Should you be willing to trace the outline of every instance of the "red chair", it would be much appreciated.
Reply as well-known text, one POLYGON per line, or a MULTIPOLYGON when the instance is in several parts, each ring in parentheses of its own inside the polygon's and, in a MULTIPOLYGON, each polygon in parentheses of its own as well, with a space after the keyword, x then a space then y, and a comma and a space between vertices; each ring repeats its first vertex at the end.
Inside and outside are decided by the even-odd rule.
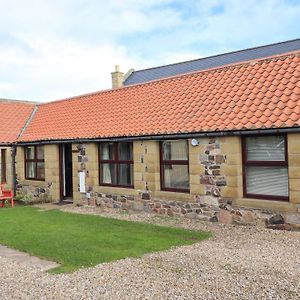
POLYGON ((5 202, 6 200, 10 200, 11 205, 12 209, 14 206, 13 191, 10 189, 6 189, 5 191, 4 186, 4 184, 0 184, 0 203, 2 200, 2 204, 1 207, 3 207, 5 206, 5 202))

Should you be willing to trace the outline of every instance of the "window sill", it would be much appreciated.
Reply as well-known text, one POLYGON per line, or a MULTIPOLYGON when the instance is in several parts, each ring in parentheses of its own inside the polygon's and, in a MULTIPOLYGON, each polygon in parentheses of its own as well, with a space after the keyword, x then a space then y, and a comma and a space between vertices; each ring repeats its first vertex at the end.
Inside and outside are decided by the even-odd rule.
POLYGON ((182 193, 189 194, 190 192, 190 190, 189 189, 185 189, 169 188, 162 188, 161 191, 168 192, 182 193))
POLYGON ((259 200, 272 201, 289 202, 289 197, 273 196, 263 195, 249 194, 245 194, 245 198, 248 198, 253 199, 259 201, 259 200))
POLYGON ((189 194, 191 193, 186 193, 170 191, 159 190, 153 192, 153 197, 156 198, 164 200, 173 200, 193 202, 194 200, 194 195, 189 194))
POLYGON ((121 188, 130 189, 134 189, 134 186, 133 185, 131 186, 132 185, 128 186, 124 185, 120 185, 104 184, 102 183, 98 185, 101 187, 106 187, 121 188))
POLYGON ((121 195, 125 194, 126 195, 135 195, 137 194, 135 190, 136 189, 131 188, 117 187, 108 186, 98 185, 99 186, 95 187, 95 191, 99 193, 112 194, 116 194, 121 195))
POLYGON ((22 179, 17 181, 22 185, 28 185, 28 186, 32 185, 40 187, 44 187, 46 183, 46 181, 44 180, 38 180, 26 179, 22 179))

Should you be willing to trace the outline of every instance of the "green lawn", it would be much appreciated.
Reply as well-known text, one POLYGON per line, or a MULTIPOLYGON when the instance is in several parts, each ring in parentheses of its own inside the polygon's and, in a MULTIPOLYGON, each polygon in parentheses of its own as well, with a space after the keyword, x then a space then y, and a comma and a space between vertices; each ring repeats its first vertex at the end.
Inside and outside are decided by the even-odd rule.
POLYGON ((0 209, 0 244, 6 245, 13 248, 30 253, 30 254, 60 263, 61 267, 52 270, 53 273, 70 272, 82 267, 93 266, 100 263, 116 260, 128 257, 138 257, 146 253, 164 250, 174 246, 192 244, 207 238, 212 234, 198 231, 190 231, 179 228, 162 227, 149 224, 124 221, 96 216, 67 213, 57 210, 42 210, 31 207, 16 207, 10 208, 0 209))

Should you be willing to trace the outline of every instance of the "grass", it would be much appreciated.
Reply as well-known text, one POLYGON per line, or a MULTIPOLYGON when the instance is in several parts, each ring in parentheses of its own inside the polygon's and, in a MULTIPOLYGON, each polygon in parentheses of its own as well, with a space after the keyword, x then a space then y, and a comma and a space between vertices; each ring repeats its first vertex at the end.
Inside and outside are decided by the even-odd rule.
POLYGON ((79 268, 93 266, 100 263, 112 261, 129 257, 139 257, 144 254, 168 249, 173 246, 185 245, 192 244, 210 237, 210 233, 198 231, 190 231, 180 228, 174 228, 158 226, 149 224, 124 221, 96 216, 67 213, 57 210, 42 210, 31 207, 16 207, 14 208, 0 209, 0 244, 6 245, 42 258, 58 262, 61 266, 50 271, 52 273, 56 273, 71 272, 79 268))

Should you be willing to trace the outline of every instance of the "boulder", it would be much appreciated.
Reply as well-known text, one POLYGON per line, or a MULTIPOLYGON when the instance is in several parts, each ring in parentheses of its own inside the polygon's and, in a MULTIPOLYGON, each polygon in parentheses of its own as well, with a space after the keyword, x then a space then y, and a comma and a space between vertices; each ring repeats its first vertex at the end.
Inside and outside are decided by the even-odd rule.
POLYGON ((274 215, 267 220, 267 224, 271 224, 269 225, 276 224, 283 224, 285 223, 284 220, 283 216, 279 214, 275 214, 277 215, 274 215))
POLYGON ((149 213, 153 212, 152 211, 152 209, 148 206, 144 206, 143 208, 144 212, 149 213))
POLYGON ((195 212, 189 212, 185 214, 185 217, 189 219, 197 219, 198 218, 198 214, 195 212))
POLYGON ((217 198, 210 196, 200 196, 198 202, 201 206, 209 205, 210 206, 219 206, 218 198, 217 198))
POLYGON ((96 206, 96 200, 93 196, 88 202, 89 205, 92 206, 96 206))
POLYGON ((285 223, 294 224, 300 225, 300 214, 294 213, 287 213, 284 217, 285 223))
POLYGON ((253 213, 249 211, 244 214, 242 214, 242 218, 241 216, 242 222, 246 225, 256 225, 257 219, 256 215, 253 213))
POLYGON ((226 210, 222 210, 224 209, 221 210, 216 214, 218 221, 219 222, 223 224, 231 224, 232 222, 232 216, 230 212, 226 210))
POLYGON ((204 211, 200 208, 197 208, 193 210, 198 214, 202 214, 203 212, 204 211))
POLYGON ((182 208, 181 209, 181 214, 186 214, 187 213, 186 209, 182 208))
POLYGON ((127 202, 125 202, 121 204, 121 208, 124 210, 130 210, 131 208, 131 204, 127 202))
POLYGON ((144 205, 140 203, 134 203, 132 206, 132 210, 135 211, 143 211, 144 209, 144 205))
POLYGON ((202 221, 210 221, 210 217, 203 215, 199 214, 197 218, 202 221))
POLYGON ((212 216, 209 220, 211 222, 218 222, 218 219, 216 215, 212 216))
POLYGON ((242 221, 241 216, 236 214, 232 214, 232 222, 233 224, 242 225, 242 221))
POLYGON ((219 206, 219 208, 232 212, 230 211, 233 211, 233 207, 230 205, 226 203, 221 203, 219 206))
POLYGON ((172 216, 174 216, 174 214, 173 210, 169 208, 168 210, 167 208, 167 215, 172 216))

